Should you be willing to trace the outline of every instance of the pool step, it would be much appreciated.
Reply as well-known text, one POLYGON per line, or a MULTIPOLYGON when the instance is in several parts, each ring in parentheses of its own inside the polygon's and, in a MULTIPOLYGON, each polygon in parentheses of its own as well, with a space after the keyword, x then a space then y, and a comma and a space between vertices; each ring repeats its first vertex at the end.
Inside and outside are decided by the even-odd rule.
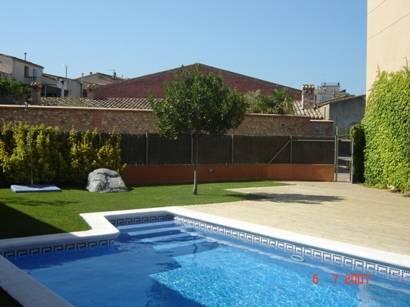
POLYGON ((162 226, 175 225, 175 221, 171 220, 172 221, 155 222, 149 223, 136 224, 120 226, 116 227, 120 230, 138 229, 145 228, 153 228, 158 226, 162 226))
POLYGON ((171 231, 179 231, 180 229, 181 228, 174 226, 176 227, 169 227, 155 228, 151 229, 143 230, 136 231, 126 232, 129 236, 138 236, 155 234, 159 233, 163 233, 171 231))
POLYGON ((198 239, 186 241, 176 242, 168 243, 156 244, 153 246, 155 250, 160 250, 173 249, 181 247, 189 246, 204 243, 211 243, 216 241, 208 239, 202 238, 204 239, 198 239))
POLYGON ((141 242, 148 243, 153 243, 157 242, 166 241, 177 239, 186 238, 191 238, 198 237, 194 234, 196 233, 177 233, 179 234, 174 234, 168 235, 158 236, 147 238, 142 239, 141 242))

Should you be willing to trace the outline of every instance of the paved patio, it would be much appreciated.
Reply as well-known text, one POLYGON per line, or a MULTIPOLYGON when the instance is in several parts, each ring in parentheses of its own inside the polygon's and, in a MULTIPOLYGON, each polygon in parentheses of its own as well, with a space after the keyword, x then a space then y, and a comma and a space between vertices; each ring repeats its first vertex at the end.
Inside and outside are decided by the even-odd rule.
POLYGON ((314 236, 402 254, 410 255, 410 198, 390 192, 347 183, 319 182, 285 182, 285 186, 240 189, 236 190, 244 193, 244 200, 239 202, 192 206, 189 209, 230 218, 314 236))

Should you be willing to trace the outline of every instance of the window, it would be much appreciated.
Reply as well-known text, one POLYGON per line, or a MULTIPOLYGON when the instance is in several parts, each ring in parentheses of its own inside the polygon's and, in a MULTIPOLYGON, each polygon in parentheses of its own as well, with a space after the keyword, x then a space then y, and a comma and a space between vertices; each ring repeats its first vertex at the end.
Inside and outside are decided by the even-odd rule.
POLYGON ((33 68, 32 73, 32 75, 35 79, 37 76, 37 69, 33 68))
POLYGON ((28 66, 24 66, 24 77, 29 77, 29 67, 28 66))

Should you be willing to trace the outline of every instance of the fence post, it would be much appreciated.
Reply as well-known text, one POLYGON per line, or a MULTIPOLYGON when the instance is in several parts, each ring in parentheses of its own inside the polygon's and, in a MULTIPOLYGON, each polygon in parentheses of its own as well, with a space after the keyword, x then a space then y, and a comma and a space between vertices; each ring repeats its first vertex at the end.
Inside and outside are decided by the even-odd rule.
POLYGON ((146 149, 145 156, 145 164, 148 165, 149 163, 149 141, 148 132, 145 133, 146 140, 145 149, 146 149))
POLYGON ((231 137, 231 162, 233 165, 234 161, 234 134, 232 134, 231 137))
POLYGON ((291 134, 290 139, 290 162, 292 165, 293 161, 293 137, 291 134))

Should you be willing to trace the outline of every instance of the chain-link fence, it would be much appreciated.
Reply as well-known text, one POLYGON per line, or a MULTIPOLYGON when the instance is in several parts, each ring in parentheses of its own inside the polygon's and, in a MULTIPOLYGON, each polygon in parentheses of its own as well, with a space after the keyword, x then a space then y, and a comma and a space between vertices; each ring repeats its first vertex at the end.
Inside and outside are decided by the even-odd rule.
MULTIPOLYGON (((335 140, 327 138, 304 138, 288 136, 247 136, 231 135, 213 136, 205 135, 198 138, 198 163, 203 164, 261 163, 296 163, 319 164, 334 164, 334 156, 335 140)), ((181 136, 176 139, 169 139, 157 134, 134 135, 124 134, 122 138, 122 158, 124 163, 145 165, 154 164, 189 164, 193 163, 196 150, 194 137, 187 135, 181 136)))

